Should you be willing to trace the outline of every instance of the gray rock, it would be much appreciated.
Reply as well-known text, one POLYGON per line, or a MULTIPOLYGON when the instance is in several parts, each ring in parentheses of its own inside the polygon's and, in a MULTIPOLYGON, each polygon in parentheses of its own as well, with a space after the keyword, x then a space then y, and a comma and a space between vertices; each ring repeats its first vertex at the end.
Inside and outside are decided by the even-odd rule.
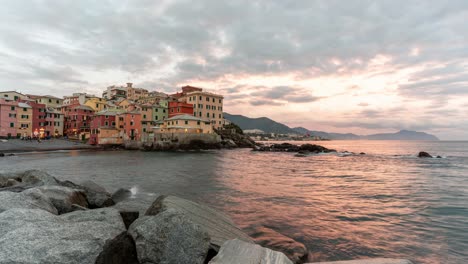
POLYGON ((58 214, 57 210, 49 199, 40 190, 34 189, 29 189, 19 193, 5 191, 0 193, 0 212, 10 209, 16 208, 29 209, 41 209, 53 214, 58 214))
POLYGON ((293 264, 283 253, 264 248, 258 245, 249 243, 236 239, 226 241, 222 246, 219 252, 208 264, 226 264, 237 263, 260 264, 293 264))
POLYGON ((97 184, 91 181, 86 181, 82 183, 81 184, 81 185, 85 190, 90 208, 101 208, 111 206, 115 204, 115 203, 112 199, 110 193, 107 192, 104 188, 97 184))
POLYGON ((29 171, 0 174, 0 191, 4 191, 21 192, 28 189, 39 186, 46 185, 55 185, 59 182, 53 177, 45 172, 37 170, 27 170, 29 171), (16 181, 14 185, 11 186, 12 180, 16 181))
POLYGON ((22 173, 21 178, 23 183, 27 184, 44 185, 57 185, 58 181, 54 177, 43 171, 37 170, 29 170, 22 173))
MULTIPOLYGON (((353 260, 343 261, 323 262, 315 262, 318 264, 412 264, 412 262, 408 260, 404 259, 400 259, 380 258, 375 258, 373 259, 367 259, 353 260)), ((310 263, 308 264, 312 264, 314 263, 310 263)))
POLYGON ((61 186, 46 185, 46 186, 37 187, 36 189, 40 190, 46 196, 47 196, 52 203, 57 209, 59 214, 62 214, 74 211, 76 210, 76 205, 74 208, 73 204, 77 205, 81 207, 88 208, 88 205, 85 193, 83 191, 61 186))
POLYGON ((145 216, 135 221, 130 227, 128 232, 133 238, 135 242, 138 256, 140 263, 163 263, 167 264, 174 263, 187 263, 200 264, 204 263, 206 257, 210 246, 210 236, 201 227, 195 224, 184 214, 174 209, 169 209, 154 216, 145 216))
POLYGON ((112 199, 110 194, 104 188, 97 184, 91 181, 86 181, 80 184, 76 184, 70 181, 63 181, 58 183, 59 185, 75 189, 82 190, 85 192, 88 204, 90 209, 108 207, 116 204, 112 199))
POLYGON ((72 264, 85 263, 94 264, 98 257, 102 253, 107 242, 115 238, 126 230, 117 210, 110 208, 100 209, 74 212, 60 216, 54 215, 42 210, 26 209, 11 209, 0 213, 0 254, 0 263, 23 263, 27 264, 52 263, 68 263, 72 264))
POLYGON ((121 188, 119 189, 113 193, 111 197, 114 202, 117 203, 126 200, 130 198, 132 194, 130 190, 121 188))
POLYGON ((254 228, 253 232, 248 232, 254 239, 256 243, 264 247, 277 251, 284 253, 289 259, 295 263, 304 263, 307 259, 308 255, 308 251, 305 245, 272 229, 262 226, 258 226, 254 228))
POLYGON ((248 242, 253 242, 253 240, 236 226, 229 217, 205 205, 199 204, 188 200, 173 196, 163 196, 158 197, 147 211, 145 215, 156 215, 159 213, 169 209, 175 209, 182 212, 194 223, 201 227, 210 235, 212 248, 217 251, 219 248, 225 241, 236 238, 248 242))
POLYGON ((4 157, 6 155, 2 152, 0 152, 0 157, 4 157))
POLYGON ((126 200, 119 202, 113 206, 112 207, 117 209, 121 212, 134 211, 138 211, 140 216, 145 215, 145 213, 148 209, 153 203, 155 199, 158 195, 154 196, 150 195, 140 195, 137 197, 132 197, 126 200))
POLYGON ((128 229, 133 222, 137 219, 139 218, 139 212, 137 211, 119 211, 120 214, 124 223, 126 228, 128 229))
POLYGON ((418 155, 419 158, 432 158, 432 157, 429 153, 425 152, 419 152, 418 155))
POLYGON ((19 182, 15 179, 7 179, 5 183, 5 187, 10 187, 15 186, 20 184, 20 182, 19 182))
POLYGON ((126 232, 122 232, 122 233, 113 239, 107 242, 104 246, 103 250, 98 257, 95 264, 139 264, 136 251, 135 244, 132 237, 126 232))

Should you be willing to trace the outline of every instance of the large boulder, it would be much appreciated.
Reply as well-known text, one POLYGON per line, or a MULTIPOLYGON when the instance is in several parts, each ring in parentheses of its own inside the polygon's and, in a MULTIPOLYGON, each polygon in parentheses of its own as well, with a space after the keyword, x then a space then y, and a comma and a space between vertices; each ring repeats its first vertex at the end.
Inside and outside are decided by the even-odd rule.
POLYGON ((86 195, 87 201, 90 209, 108 207, 116 204, 112 199, 111 194, 108 192, 101 186, 92 181, 85 181, 80 184, 76 184, 72 182, 68 181, 59 182, 59 185, 75 189, 83 190, 86 195))
POLYGON ((28 170, 28 171, 9 173, 0 174, 0 191, 4 191, 21 192, 28 189, 39 186, 48 185, 57 185, 58 181, 52 176, 45 172, 37 170, 28 170))
POLYGON ((249 232, 250 236, 254 238, 255 242, 260 245, 267 248, 284 253, 287 257, 295 263, 304 263, 307 259, 308 255, 308 251, 305 245, 270 228, 262 226, 256 226, 252 232, 249 232))
POLYGON ((99 255, 95 263, 96 264, 139 264, 135 244, 132 237, 126 232, 122 232, 122 233, 113 239, 106 242, 103 248, 103 250, 99 255))
POLYGON ((184 214, 174 209, 169 209, 154 216, 145 216, 135 221, 130 227, 128 232, 133 238, 135 242, 138 256, 140 263, 164 263, 168 264, 173 263, 184 263, 203 264, 207 256, 210 244, 210 236, 201 227, 195 224, 184 214))
POLYGON ((57 210, 58 214, 62 214, 74 211, 77 209, 72 205, 77 205, 86 208, 88 207, 88 204, 85 193, 81 190, 72 189, 67 187, 50 185, 42 186, 34 188, 41 191, 50 200, 57 210))
POLYGON ((54 177, 43 171, 37 170, 28 170, 23 173, 21 177, 23 183, 27 184, 46 185, 57 185, 58 183, 57 179, 54 177))
POLYGON ((94 264, 103 251, 106 245, 125 231, 125 227, 117 210, 109 208, 95 210, 77 211, 59 216, 51 214, 43 210, 31 209, 11 209, 0 213, 0 255, 0 263, 23 263, 28 264, 51 263, 68 263, 72 264, 85 263, 94 264))
POLYGON ((264 248, 258 245, 249 243, 236 239, 226 241, 222 246, 219 252, 208 264, 223 264, 238 263, 261 264, 293 264, 283 253, 264 248))
POLYGON ((217 251, 224 242, 236 238, 248 242, 253 242, 253 240, 236 226, 229 217, 205 205, 200 204, 181 198, 173 196, 166 196, 162 195, 156 199, 149 209, 146 211, 146 215, 156 215, 169 209, 175 209, 182 212, 193 222, 201 227, 210 235, 212 248, 217 251))
POLYGON ((432 158, 432 154, 431 156, 429 153, 422 151, 423 152, 419 152, 418 155, 419 158, 432 158))
POLYGON ((116 203, 129 199, 132 195, 132 193, 130 190, 122 188, 119 188, 118 190, 114 192, 111 196, 112 200, 116 203))
MULTIPOLYGON (((353 260, 343 261, 323 262, 316 262, 316 264, 412 264, 412 262, 408 260, 404 259, 400 259, 380 258, 374 258, 372 259, 365 259, 353 260)), ((314 263, 310 263, 308 264, 312 264, 314 263)))
POLYGON ((58 214, 58 211, 48 197, 39 190, 35 189, 29 189, 20 193, 5 191, 0 193, 0 213, 9 209, 17 208, 28 209, 40 209, 48 212, 54 214, 58 214))

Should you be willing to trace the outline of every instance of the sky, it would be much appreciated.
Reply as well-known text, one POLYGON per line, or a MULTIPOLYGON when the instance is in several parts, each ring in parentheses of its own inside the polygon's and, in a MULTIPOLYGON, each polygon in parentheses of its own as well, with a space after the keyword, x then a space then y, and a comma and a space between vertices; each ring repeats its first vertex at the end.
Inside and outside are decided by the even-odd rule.
POLYGON ((64 96, 77 91, 100 95, 108 85, 123 85, 128 82, 151 91, 176 92, 184 85, 198 86, 225 95, 224 110, 229 113, 257 117, 265 116, 293 127, 300 126, 313 130, 367 134, 396 131, 404 129, 428 132, 446 140, 468 140, 468 1, 411 0, 349 1, 322 0, 212 1, 132 0, 125 1, 65 0, 0 0, 0 91, 11 90, 42 95, 64 96))

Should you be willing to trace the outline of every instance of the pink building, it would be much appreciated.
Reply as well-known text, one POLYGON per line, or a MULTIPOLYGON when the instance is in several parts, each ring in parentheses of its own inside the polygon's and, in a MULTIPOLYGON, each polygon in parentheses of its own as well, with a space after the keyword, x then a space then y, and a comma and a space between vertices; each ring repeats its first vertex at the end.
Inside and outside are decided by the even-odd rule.
POLYGON ((117 144, 119 143, 118 138, 119 131, 116 127, 116 118, 117 112, 113 111, 102 111, 95 114, 90 123, 90 128, 91 132, 89 142, 89 144, 96 145, 117 144), (109 132, 112 135, 108 136, 109 132))
POLYGON ((16 131, 17 123, 17 119, 16 108, 18 107, 18 103, 14 101, 7 100, 0 98, 0 137, 10 138, 11 137, 16 137, 17 135, 16 131))

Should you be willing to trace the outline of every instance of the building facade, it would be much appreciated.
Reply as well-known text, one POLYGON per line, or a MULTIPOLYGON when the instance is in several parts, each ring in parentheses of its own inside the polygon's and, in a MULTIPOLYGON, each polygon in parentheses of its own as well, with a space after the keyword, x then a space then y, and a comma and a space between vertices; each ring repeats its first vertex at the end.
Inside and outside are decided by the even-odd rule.
POLYGON ((173 117, 177 115, 182 115, 186 114, 190 115, 194 115, 194 109, 192 104, 190 104, 183 102, 169 102, 168 107, 168 116, 169 118, 173 117))
POLYGON ((14 101, 10 100, 6 100, 0 97, 0 137, 5 138, 10 138, 17 137, 17 130, 16 132, 17 124, 17 107, 18 103, 14 101))
POLYGON ((219 128, 223 126, 224 119, 223 116, 223 101, 224 97, 221 95, 213 93, 203 91, 202 88, 193 87, 189 86, 185 86, 181 89, 184 91, 184 89, 189 92, 183 92, 181 96, 180 95, 179 101, 185 102, 193 105, 193 115, 197 117, 206 119, 210 120, 210 121, 214 128, 219 128))

